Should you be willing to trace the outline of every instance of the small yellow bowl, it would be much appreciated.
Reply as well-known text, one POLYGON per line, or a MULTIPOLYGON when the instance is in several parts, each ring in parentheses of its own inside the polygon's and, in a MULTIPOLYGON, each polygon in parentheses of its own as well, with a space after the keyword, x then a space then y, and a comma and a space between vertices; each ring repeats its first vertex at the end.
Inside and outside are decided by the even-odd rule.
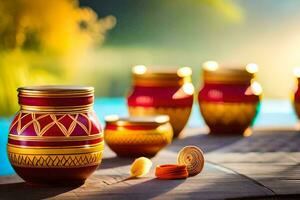
POLYGON ((164 147, 171 143, 173 135, 172 127, 169 122, 169 117, 166 115, 162 115, 142 117, 133 117, 121 118, 116 115, 110 115, 105 118, 106 124, 104 132, 104 139, 106 143, 118 156, 123 157, 141 157, 139 156, 151 157, 155 156, 157 152, 161 150, 164 147))

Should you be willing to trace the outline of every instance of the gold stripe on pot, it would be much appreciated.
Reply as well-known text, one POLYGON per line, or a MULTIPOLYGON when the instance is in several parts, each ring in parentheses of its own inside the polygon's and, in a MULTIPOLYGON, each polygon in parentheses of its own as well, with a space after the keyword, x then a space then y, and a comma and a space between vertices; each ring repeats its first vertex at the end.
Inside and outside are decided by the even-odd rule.
POLYGON ((234 84, 239 83, 243 83, 248 84, 254 77, 254 76, 258 69, 257 65, 253 63, 244 66, 242 65, 220 65, 216 62, 212 61, 208 61, 203 64, 203 76, 204 82, 209 83, 232 83, 234 84))
POLYGON ((12 152, 8 152, 8 156, 10 161, 13 166, 29 168, 79 168, 98 165, 100 164, 102 159, 103 153, 103 151, 97 151, 97 152, 77 154, 70 154, 60 155, 62 154, 51 155, 45 154, 45 155, 23 154, 12 152))
POLYGON ((53 112, 58 113, 62 113, 75 114, 84 112, 88 112, 93 110, 93 104, 84 105, 76 106, 36 106, 22 105, 21 103, 20 107, 23 113, 49 113, 53 112))
POLYGON ((38 136, 40 137, 34 136, 29 136, 15 135, 11 134, 8 136, 10 140, 11 139, 19 141, 56 141, 60 142, 63 141, 81 141, 92 140, 96 139, 103 138, 103 132, 100 132, 102 133, 86 136, 74 136, 70 137, 58 136, 38 136))
POLYGON ((48 147, 40 148, 35 148, 22 146, 18 146, 9 144, 7 146, 7 151, 11 153, 38 155, 42 155, 61 154, 61 155, 68 154, 73 154, 90 153, 94 152, 103 151, 104 147, 104 142, 100 142, 99 144, 91 146, 92 145, 86 145, 86 147, 84 148, 78 148, 74 147, 68 148, 58 148, 60 147, 54 148, 46 148, 48 147))
MULTIPOLYGON (((191 80, 192 70, 188 67, 182 67, 178 69, 174 70, 160 70, 162 69, 156 70, 154 69, 149 67, 149 68, 143 65, 138 65, 134 67, 133 67, 132 71, 133 77, 133 83, 134 85, 145 86, 180 86, 184 84, 184 83, 191 82, 191 80)), ((160 67, 155 67, 158 68, 160 67)))
POLYGON ((131 125, 142 125, 140 126, 147 125, 161 125, 169 122, 169 116, 165 115, 156 115, 144 117, 143 116, 139 117, 140 116, 126 117, 122 118, 117 115, 110 115, 105 117, 106 124, 111 124, 115 125, 119 127, 131 125))

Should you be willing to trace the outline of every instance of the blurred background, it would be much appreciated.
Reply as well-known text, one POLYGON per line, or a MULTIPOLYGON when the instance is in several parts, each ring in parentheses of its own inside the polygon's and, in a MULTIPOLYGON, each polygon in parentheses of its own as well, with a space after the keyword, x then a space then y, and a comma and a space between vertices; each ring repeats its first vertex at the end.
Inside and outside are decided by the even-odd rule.
POLYGON ((16 88, 25 85, 50 84, 82 84, 95 86, 97 97, 118 97, 126 95, 130 88, 130 68, 136 64, 176 66, 190 66, 193 70, 193 81, 197 89, 201 86, 201 64, 208 60, 215 60, 221 63, 238 63, 243 64, 254 62, 261 66, 257 77, 264 90, 264 97, 268 99, 289 99, 295 82, 293 75, 293 68, 300 64, 300 29, 298 23, 300 15, 300 0, 254 0, 250 1, 238 0, 126 0, 119 1, 115 0, 53 0, 49 1, 35 0, 12 0, 8 1, 0 0, 0 116, 10 116, 18 109, 16 88))
MULTIPOLYGON (((297 124, 298 120, 290 100, 295 84, 293 72, 294 67, 300 65, 300 30, 299 26, 300 10, 300 0, 253 0, 249 1, 241 0, 100 0, 0 0, 0 164, 0 175, 14 173, 7 157, 6 147, 10 122, 14 113, 18 110, 17 95, 16 89, 21 86, 30 85, 65 84, 90 85, 95 87, 96 99, 94 107, 103 126, 105 115, 112 114, 127 115, 126 101, 124 97, 130 90, 131 80, 131 67, 137 65, 158 65, 168 67, 179 67, 188 66, 193 69, 193 82, 198 91, 202 84, 201 75, 201 64, 208 60, 214 60, 220 63, 231 63, 245 65, 249 63, 256 63, 260 66, 257 78, 263 88, 263 99, 260 112, 254 125, 256 127, 293 127, 297 124)), ((194 106, 188 125, 190 127, 204 127, 205 124, 197 106, 194 106)))

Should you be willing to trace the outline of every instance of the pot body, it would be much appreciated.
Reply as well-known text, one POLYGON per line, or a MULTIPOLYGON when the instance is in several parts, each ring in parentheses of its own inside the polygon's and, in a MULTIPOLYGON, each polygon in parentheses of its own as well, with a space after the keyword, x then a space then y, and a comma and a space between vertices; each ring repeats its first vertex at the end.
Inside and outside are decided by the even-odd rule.
POLYGON ((107 145, 120 157, 152 157, 156 155, 160 150, 172 142, 173 132, 171 125, 168 121, 170 117, 166 116, 168 120, 164 122, 158 123, 154 121, 144 121, 150 118, 148 117, 143 117, 137 120, 132 121, 132 118, 122 119, 122 121, 113 122, 107 121, 106 126, 104 132, 104 138, 107 145))
POLYGON ((100 163, 101 163, 104 145, 102 131, 96 115, 92 108, 93 98, 93 89, 82 87, 65 87, 47 87, 23 88, 19 89, 19 102, 21 108, 12 121, 10 128, 8 143, 7 147, 9 159, 17 174, 27 182, 37 184, 62 184, 66 185, 83 183, 89 175, 94 172, 100 163))
POLYGON ((212 134, 225 135, 244 135, 249 133, 245 132, 252 124, 258 112, 260 99, 259 95, 255 95, 251 87, 250 80, 249 83, 213 83, 209 82, 205 83, 203 87, 200 91, 198 97, 199 105, 201 113, 212 134))
POLYGON ((190 115, 193 103, 193 95, 188 94, 184 92, 181 86, 158 86, 154 87, 134 86, 132 93, 128 97, 128 107, 130 115, 135 116, 148 116, 160 114, 167 115, 170 117, 170 122, 173 128, 175 138, 178 137, 186 125, 190 115))

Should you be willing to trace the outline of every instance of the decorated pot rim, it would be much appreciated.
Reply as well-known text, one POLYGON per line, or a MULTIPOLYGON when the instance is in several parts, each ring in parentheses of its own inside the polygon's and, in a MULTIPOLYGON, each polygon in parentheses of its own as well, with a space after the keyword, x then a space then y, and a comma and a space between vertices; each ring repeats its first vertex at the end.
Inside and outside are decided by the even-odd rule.
POLYGON ((257 65, 253 63, 250 63, 246 65, 224 65, 226 64, 220 65, 214 61, 208 61, 203 64, 203 76, 204 82, 209 83, 230 83, 234 84, 236 83, 245 84, 249 84, 254 77, 258 69, 257 65))
POLYGON ((184 83, 191 82, 191 78, 192 72, 191 68, 187 67, 180 67, 175 69, 163 70, 160 68, 148 67, 144 65, 137 65, 132 68, 133 80, 134 85, 145 86, 174 86, 183 85, 184 83))
POLYGON ((28 97, 44 97, 42 96, 51 97, 63 97, 68 96, 77 97, 83 97, 90 96, 94 94, 94 87, 85 86, 65 85, 44 85, 42 86, 30 86, 20 87, 16 90, 19 92, 19 96, 28 97))
POLYGON ((17 89, 18 93, 19 100, 19 104, 23 112, 47 113, 49 112, 62 113, 66 112, 71 113, 86 112, 91 111, 93 106, 94 100, 94 88, 85 86, 61 85, 47 85, 43 86, 33 86, 21 87, 17 89))
POLYGON ((121 117, 117 115, 109 115, 105 117, 105 121, 107 125, 125 126, 136 125, 161 125, 167 123, 169 123, 169 116, 167 115, 162 115, 144 116, 135 116, 125 117, 121 117))

